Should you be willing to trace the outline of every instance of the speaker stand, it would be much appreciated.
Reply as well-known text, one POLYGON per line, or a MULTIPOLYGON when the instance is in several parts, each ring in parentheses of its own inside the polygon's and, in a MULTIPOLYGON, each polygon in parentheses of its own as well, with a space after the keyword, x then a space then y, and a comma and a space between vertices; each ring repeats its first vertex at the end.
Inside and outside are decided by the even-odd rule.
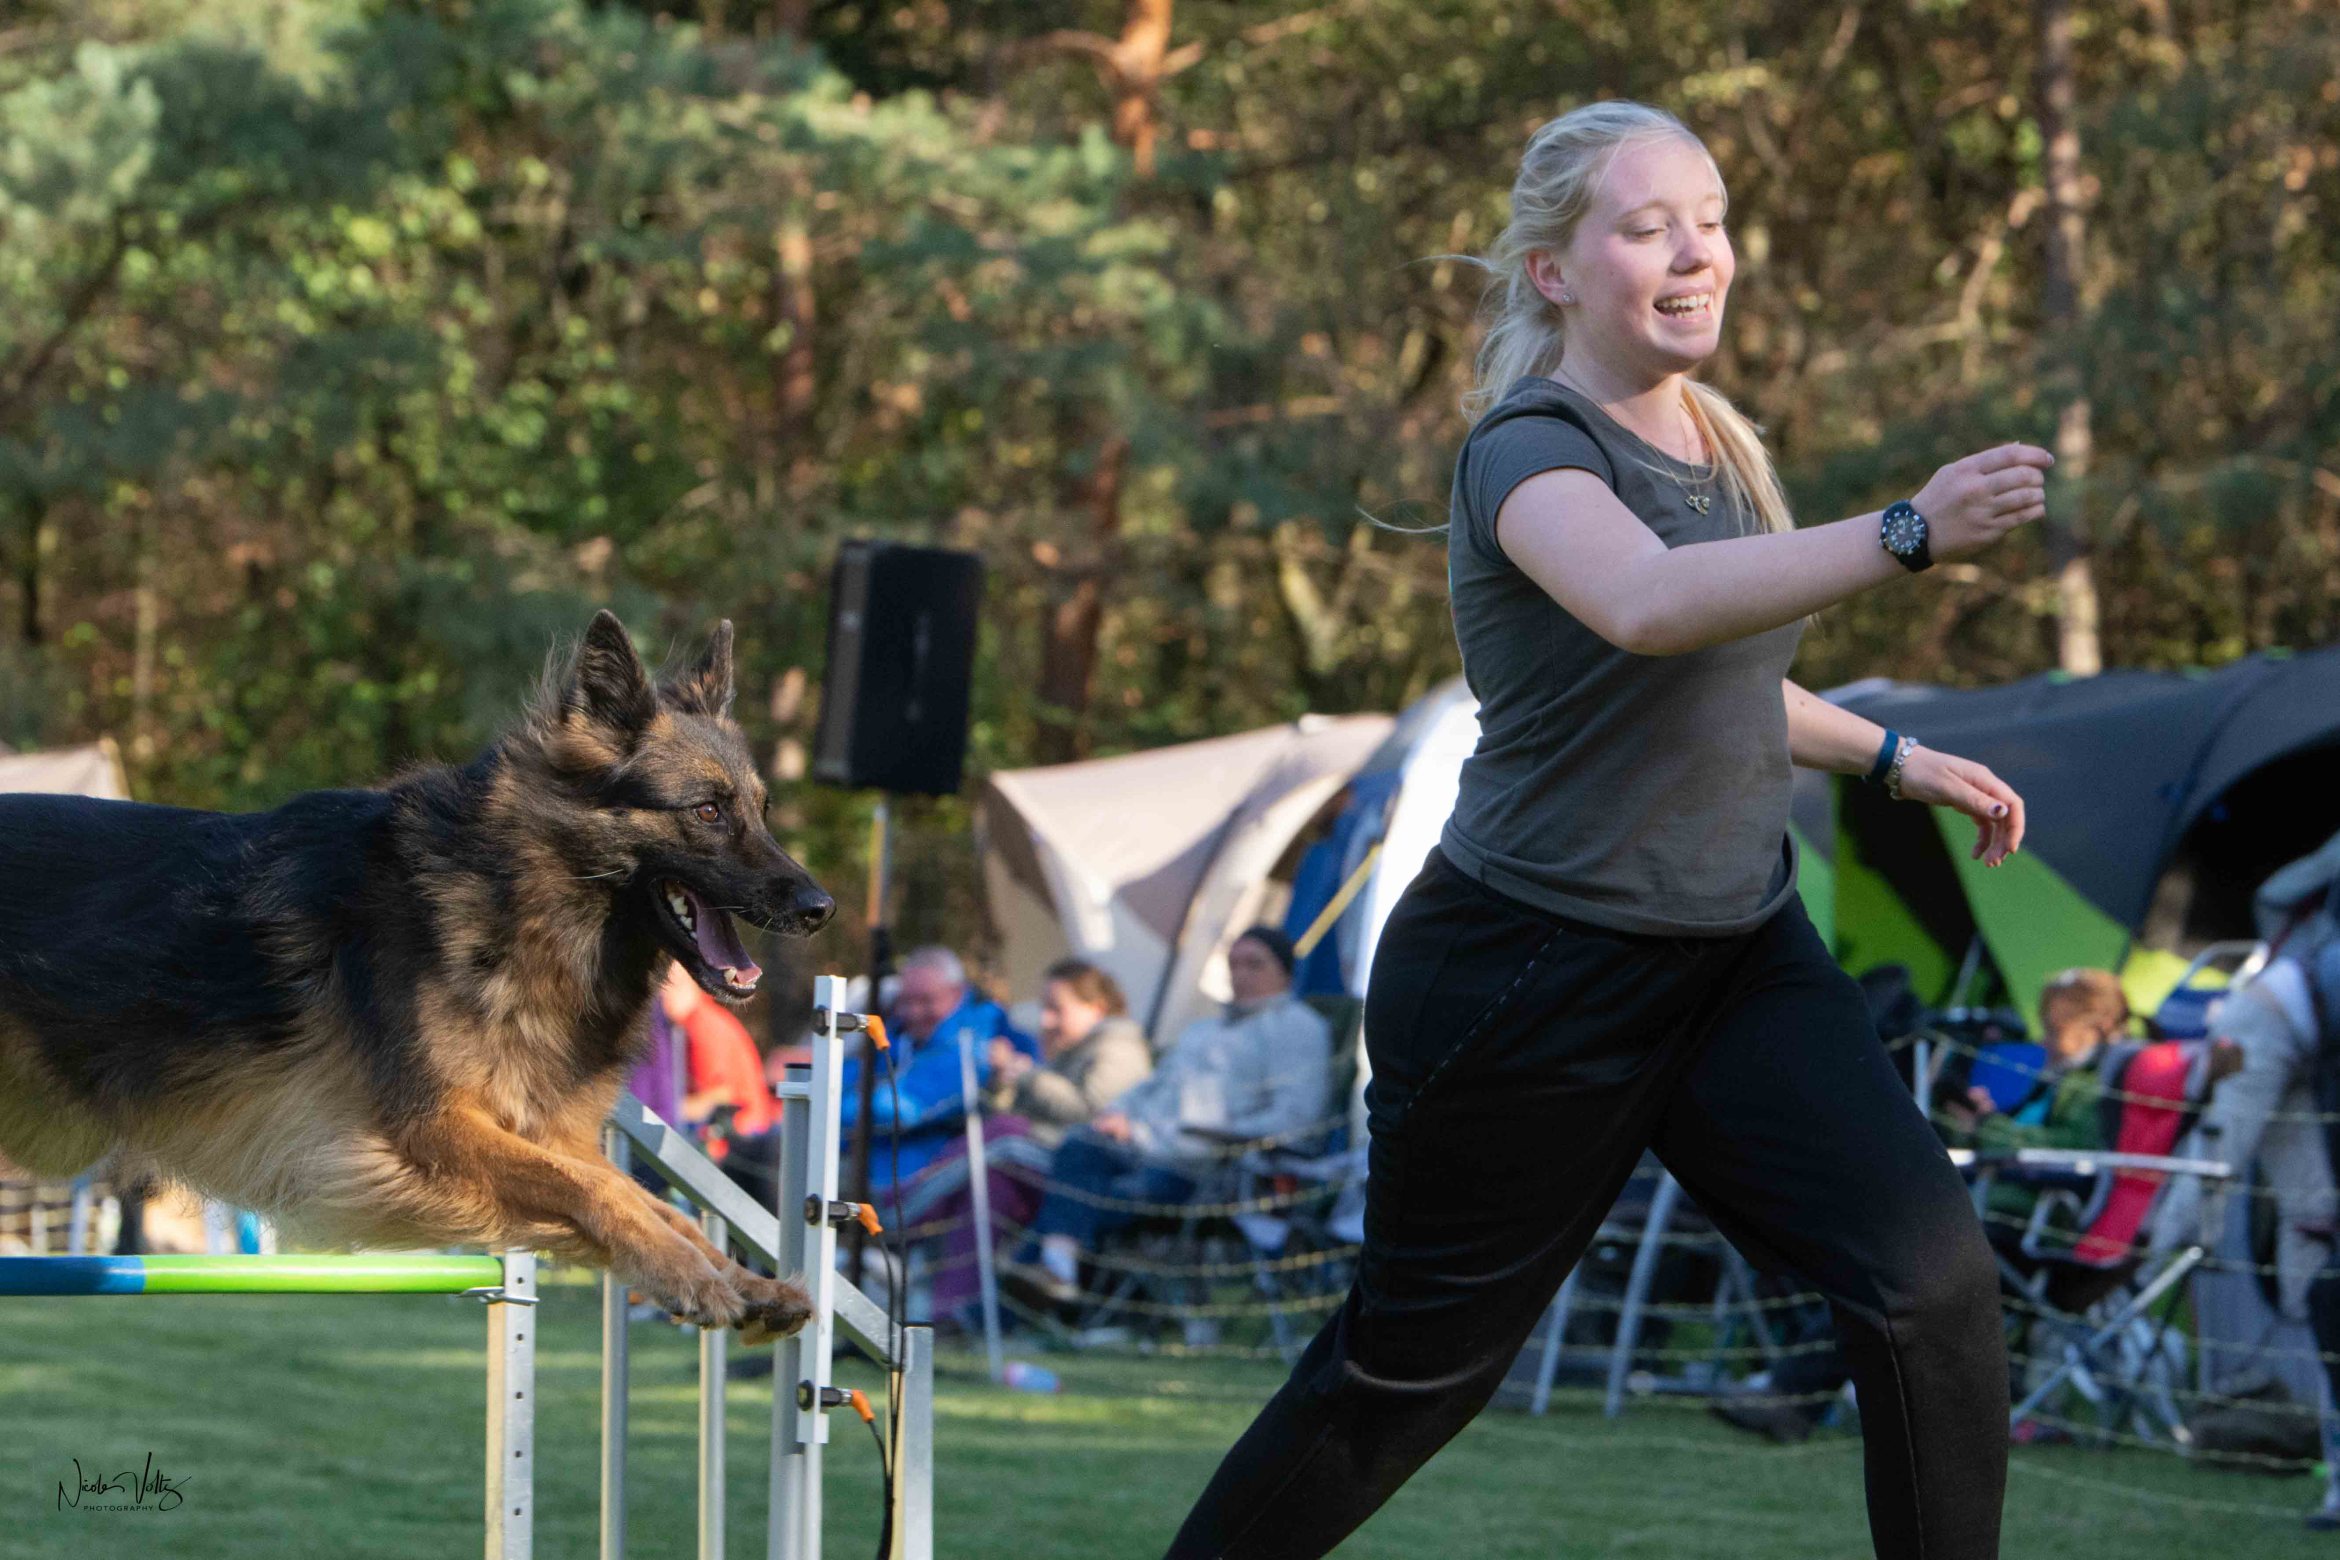
MULTIPOLYGON (((893 950, 887 912, 891 846, 890 797, 882 792, 876 802, 871 825, 866 923, 870 953, 869 1010, 880 1011, 882 983, 893 973, 893 950)), ((883 1060, 865 1038, 857 1092, 857 1120, 851 1164, 852 1198, 866 1204, 872 1202, 870 1166, 875 1075, 883 1060)), ((861 1224, 854 1223, 849 1238, 849 1271, 857 1283, 863 1282, 867 1235, 861 1224)))

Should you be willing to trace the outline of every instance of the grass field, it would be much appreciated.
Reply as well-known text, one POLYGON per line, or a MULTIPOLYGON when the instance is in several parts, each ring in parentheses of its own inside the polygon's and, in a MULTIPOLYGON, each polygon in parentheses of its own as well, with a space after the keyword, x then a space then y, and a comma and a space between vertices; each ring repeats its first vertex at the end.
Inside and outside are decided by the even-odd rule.
MULTIPOLYGON (((469 1556, 479 1553, 485 1326, 477 1303, 440 1297, 0 1300, 0 1560, 133 1556, 191 1560, 469 1556), (144 1468, 148 1455, 185 1497, 177 1511, 104 1514, 57 1509, 57 1488, 75 1469, 144 1468)), ((1787 1560, 1868 1556, 1855 1440, 1835 1434, 1791 1450, 1751 1443, 1681 1406, 1638 1406, 1615 1424, 1574 1403, 1540 1421, 1504 1412, 1483 1417, 1339 1553, 1360 1560, 1599 1556, 1787 1560)), ((1157 1358, 1051 1358, 1067 1380, 1061 1396, 994 1390, 965 1357, 946 1355, 938 1418, 938 1554, 946 1560, 1089 1560, 1157 1555, 1219 1456, 1281 1374, 1267 1365, 1157 1358)), ((2009 1560, 2340 1557, 2340 1536, 2304 1532, 2312 1482, 2187 1466, 2158 1453, 2019 1449, 2006 1513, 2009 1560)), ((555 1275, 541 1307, 537 1554, 557 1560, 593 1555, 597 1502, 598 1304, 582 1275, 555 1275)), ((668 1326, 636 1328, 630 1556, 687 1557, 694 1553, 695 1355, 690 1338, 668 1326)), ((769 1388, 737 1383, 731 1396, 731 1553, 762 1555, 769 1388)), ((864 1430, 846 1418, 828 1454, 829 1553, 854 1558, 875 1548, 876 1454, 864 1430)))

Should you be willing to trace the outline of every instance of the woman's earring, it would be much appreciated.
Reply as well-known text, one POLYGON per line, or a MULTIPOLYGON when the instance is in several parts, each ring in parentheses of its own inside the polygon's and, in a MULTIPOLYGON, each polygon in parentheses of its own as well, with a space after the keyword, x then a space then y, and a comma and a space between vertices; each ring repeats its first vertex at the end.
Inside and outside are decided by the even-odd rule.
POLYGON ((1573 293, 1564 290, 1559 295, 1558 302, 1564 305, 1574 303, 1573 293))

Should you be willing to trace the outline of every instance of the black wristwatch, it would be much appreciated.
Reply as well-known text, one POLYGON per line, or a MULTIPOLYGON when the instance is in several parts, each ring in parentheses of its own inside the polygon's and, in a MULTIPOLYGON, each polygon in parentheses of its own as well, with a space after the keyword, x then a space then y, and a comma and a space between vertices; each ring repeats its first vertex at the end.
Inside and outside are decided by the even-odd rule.
POLYGON ((1881 518, 1880 541, 1883 548, 1906 569, 1914 573, 1930 567, 1934 561, 1929 550, 1929 528, 1925 517, 1908 501, 1897 501, 1884 510, 1881 518))

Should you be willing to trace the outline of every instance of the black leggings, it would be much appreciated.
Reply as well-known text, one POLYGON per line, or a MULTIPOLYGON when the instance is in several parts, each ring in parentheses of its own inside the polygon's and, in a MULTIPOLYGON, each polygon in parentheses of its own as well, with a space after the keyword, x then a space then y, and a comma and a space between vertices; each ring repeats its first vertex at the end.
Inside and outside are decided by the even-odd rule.
POLYGON ((1996 1555, 2006 1463, 2008 1383, 1995 1265, 1961 1180, 1880 1046, 1856 985, 1837 968, 1796 902, 1745 935, 1694 939, 1619 934, 1541 913, 1479 886, 1434 852, 1386 926, 1372 970, 1366 1013, 1371 1141, 1365 1242, 1352 1291, 1215 1475, 1171 1546, 1171 1560, 1278 1560, 1325 1555, 1482 1409, 1643 1153, 1651 1147, 1718 1227, 1758 1266, 1799 1274, 1830 1300, 1862 1409, 1868 1503, 1876 1553, 1891 1560, 1981 1560, 1996 1555))

